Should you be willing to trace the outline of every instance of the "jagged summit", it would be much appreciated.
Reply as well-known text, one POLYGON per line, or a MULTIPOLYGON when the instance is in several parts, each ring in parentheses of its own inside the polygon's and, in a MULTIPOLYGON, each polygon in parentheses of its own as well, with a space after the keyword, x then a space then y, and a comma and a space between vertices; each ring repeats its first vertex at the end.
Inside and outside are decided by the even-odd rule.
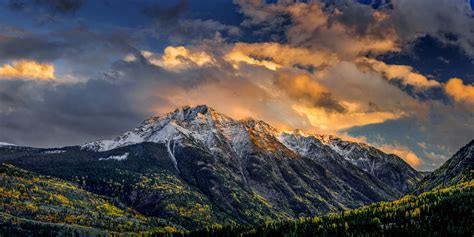
POLYGON ((251 119, 240 120, 235 120, 221 113, 206 105, 199 105, 194 107, 186 106, 178 108, 172 112, 163 115, 150 118, 146 120, 138 127, 112 140, 107 140, 97 141, 83 145, 82 148, 98 151, 105 151, 128 145, 144 142, 166 143, 170 140, 176 141, 185 138, 191 139, 197 142, 208 144, 215 138, 217 133, 227 139, 230 140, 234 139, 242 133, 250 131, 275 135, 280 133, 277 129, 271 126, 264 121, 251 119))
POLYGON ((156 121, 164 118, 173 119, 181 121, 191 120, 196 118, 199 114, 204 115, 209 113, 211 114, 216 112, 214 109, 206 105, 198 105, 194 107, 192 107, 187 105, 178 108, 173 111, 161 116, 157 116, 150 118, 145 121, 150 122, 156 122, 156 121))

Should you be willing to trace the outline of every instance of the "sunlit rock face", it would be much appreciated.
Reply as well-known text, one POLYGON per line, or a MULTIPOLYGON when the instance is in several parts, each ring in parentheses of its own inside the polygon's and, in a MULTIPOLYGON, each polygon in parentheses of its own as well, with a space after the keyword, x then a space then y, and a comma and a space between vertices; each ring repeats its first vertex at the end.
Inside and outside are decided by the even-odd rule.
POLYGON ((134 129, 114 139, 97 141, 78 147, 63 148, 58 152, 41 149, 17 149, 23 159, 12 159, 15 155, 3 156, 5 161, 39 172, 78 182, 88 190, 101 194, 118 198, 145 215, 164 218, 189 228, 195 228, 211 223, 224 223, 233 222, 253 224, 272 219, 316 215, 360 206, 376 201, 396 199, 401 196, 420 179, 421 175, 398 157, 386 154, 365 144, 344 141, 335 137, 305 134, 300 131, 282 132, 262 121, 248 120, 235 120, 203 105, 195 107, 183 107, 162 116, 150 118, 134 129))

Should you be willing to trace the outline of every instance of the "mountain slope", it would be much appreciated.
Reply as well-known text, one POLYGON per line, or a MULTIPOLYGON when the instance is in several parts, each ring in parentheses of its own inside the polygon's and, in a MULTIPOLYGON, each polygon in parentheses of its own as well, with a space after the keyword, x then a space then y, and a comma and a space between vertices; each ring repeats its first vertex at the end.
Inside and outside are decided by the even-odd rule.
POLYGON ((148 119, 137 128, 114 139, 93 142, 82 146, 51 149, 42 149, 15 147, 0 147, 0 161, 13 164, 25 169, 75 182, 88 191, 118 199, 146 216, 163 218, 179 224, 190 230, 216 223, 223 224, 256 224, 275 219, 282 219, 317 215, 357 207, 377 201, 396 199, 421 176, 397 156, 387 155, 371 147, 356 143, 348 143, 332 138, 294 133, 282 133, 264 122, 252 120, 236 121, 206 106, 184 107, 163 116, 148 119))
MULTIPOLYGON (((375 203, 364 207, 321 217, 307 218, 301 218, 297 220, 270 222, 254 227, 232 226, 210 228, 189 233, 183 233, 186 236, 257 236, 261 237, 284 236, 470 236, 474 235, 474 211, 474 181, 470 181, 438 190, 426 192, 418 196, 406 196, 396 201, 375 203)), ((176 236, 183 234, 176 233, 176 236)))
POLYGON ((474 179, 474 139, 471 142, 462 148, 448 160, 448 161, 435 171, 426 176, 419 184, 416 191, 417 193, 431 190, 435 188, 441 187, 445 187, 474 179))
POLYGON ((0 158, 4 162, 12 164, 25 169, 59 178, 77 183, 82 188, 94 193, 118 199, 128 206, 149 217, 158 217, 182 224, 188 228, 195 228, 221 222, 221 220, 233 220, 224 213, 213 207, 208 198, 195 187, 182 180, 177 174, 167 152, 166 146, 159 144, 144 143, 121 148, 112 151, 100 153, 82 150, 78 147, 70 147, 59 150, 24 148, 16 148, 16 152, 20 156, 14 157, 7 151, 0 149, 0 158), (107 159, 113 157, 120 157, 128 153, 127 159, 107 159))
POLYGON ((93 233, 103 233, 107 231, 134 232, 146 230, 161 226, 173 225, 167 221, 156 219, 148 219, 129 208, 110 199, 85 191, 76 185, 54 178, 39 175, 8 165, 2 164, 0 168, 0 217, 1 223, 0 232, 11 234, 17 231, 28 231, 28 227, 41 223, 48 223, 52 226, 56 225, 74 225, 82 231, 93 233))

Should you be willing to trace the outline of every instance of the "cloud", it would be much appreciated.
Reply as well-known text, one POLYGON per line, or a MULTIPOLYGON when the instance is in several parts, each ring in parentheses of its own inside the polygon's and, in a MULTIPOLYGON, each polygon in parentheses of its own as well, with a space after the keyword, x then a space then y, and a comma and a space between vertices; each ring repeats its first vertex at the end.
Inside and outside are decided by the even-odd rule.
POLYGON ((307 118, 310 122, 309 126, 299 128, 310 131, 323 134, 338 134, 345 129, 347 129, 356 126, 361 126, 379 123, 391 119, 400 118, 401 115, 389 112, 357 112, 335 113, 328 113, 326 109, 317 107, 305 106, 306 105, 295 104, 292 108, 297 113, 307 118))
MULTIPOLYGON (((237 69, 217 55, 206 53, 216 61, 198 66, 199 61, 193 55, 202 55, 200 50, 188 48, 177 50, 173 48, 179 54, 167 53, 138 53, 133 60, 120 60, 115 62, 104 77, 75 83, 14 83, 9 80, 3 82, 0 103, 0 127, 4 132, 0 138, 20 144, 30 144, 44 146, 57 146, 58 141, 41 138, 33 134, 49 134, 53 137, 62 138, 59 144, 68 145, 82 143, 90 139, 107 136, 112 136, 132 127, 141 120, 155 113, 167 112, 178 106, 186 105, 207 104, 231 116, 238 118, 252 117, 264 120, 279 128, 301 128, 312 131, 325 127, 327 132, 335 133, 340 128, 376 122, 399 115, 380 111, 370 112, 363 106, 354 106, 360 102, 348 98, 343 101, 333 96, 331 88, 303 70, 288 68, 273 71, 266 68, 247 64, 237 69), (166 59, 165 55, 171 56, 172 61, 178 58, 180 63, 194 60, 194 66, 178 70, 152 61, 166 59), (37 125, 23 126, 24 121, 13 119, 17 117, 37 117, 37 125), (322 117, 328 119, 318 124, 314 123, 316 112, 322 117), (52 132, 43 131, 48 127, 52 132), (108 123, 109 119, 117 122, 108 123), (58 116, 53 120, 50 116, 58 116), (300 108, 307 108, 306 112, 300 108)), ((195 48, 207 48, 213 46, 203 46, 195 48)))
POLYGON ((166 103, 158 103, 153 106, 153 111, 157 114, 162 114, 170 111, 178 106, 187 105, 191 105, 206 104, 227 115, 235 119, 246 119, 250 118, 261 119, 278 128, 299 127, 309 127, 310 125, 306 117, 296 113, 292 110, 290 101, 282 99, 272 96, 269 92, 250 81, 250 78, 239 78, 232 75, 224 74, 218 74, 214 72, 207 72, 212 74, 216 77, 227 77, 224 79, 218 79, 205 83, 197 83, 191 88, 186 88, 173 86, 159 89, 155 93, 161 97, 166 99, 166 103))
POLYGON ((346 59, 370 53, 377 54, 399 51, 399 47, 396 42, 397 36, 391 27, 385 23, 386 17, 380 16, 384 13, 374 13, 372 22, 366 28, 365 32, 359 32, 353 27, 344 24, 337 20, 340 14, 345 13, 336 11, 332 13, 325 12, 320 4, 313 3, 311 4, 297 4, 289 6, 288 10, 292 17, 293 23, 288 29, 285 36, 292 45, 297 45, 314 49, 329 49, 337 53, 341 58, 346 59))
MULTIPOLYGON (((259 104, 252 115, 261 116, 256 118, 267 120, 281 127, 290 127, 335 134, 342 129, 376 123, 420 113, 426 110, 422 104, 388 82, 375 72, 364 72, 354 63, 342 62, 332 66, 324 66, 314 74, 298 67, 291 67, 293 63, 301 64, 310 63, 313 56, 312 51, 302 50, 307 53, 299 60, 296 55, 292 58, 290 53, 288 59, 284 59, 284 51, 280 57, 277 49, 299 52, 299 49, 295 49, 274 43, 266 45, 272 50, 264 48, 261 54, 252 52, 254 48, 258 51, 258 45, 246 44, 242 47, 249 47, 251 51, 240 50, 242 43, 229 46, 216 41, 217 46, 197 46, 193 49, 182 47, 168 47, 163 54, 148 52, 142 53, 147 62, 177 74, 168 76, 170 78, 180 78, 175 81, 168 81, 160 88, 166 88, 164 92, 157 90, 163 98, 171 97, 171 101, 186 101, 186 104, 192 104, 196 101, 209 104, 217 109, 235 105, 240 111, 244 111, 242 104, 238 101, 247 98, 255 104, 259 104), (276 110, 261 104, 270 102, 281 111, 296 114, 284 120, 280 116, 274 117, 266 116, 268 110, 276 110), (237 60, 246 62, 236 67, 234 53, 245 51, 253 61, 237 60), (218 101, 224 101, 224 97, 230 97, 223 106, 213 100, 203 99, 203 97, 210 97, 209 94, 218 94, 221 99, 213 98, 218 101), (213 54, 201 50, 205 49, 222 48, 222 52, 213 54), (206 60, 200 66, 196 63, 199 55, 205 55, 206 60), (176 98, 178 95, 189 96, 194 94, 190 99, 176 98), (191 92, 187 88, 198 91, 197 95, 191 92), (277 52, 275 57, 271 57, 273 52, 277 52), (232 85, 232 89, 228 88, 227 84, 232 85), (268 65, 279 65, 274 68, 268 65), (166 60, 170 60, 167 67, 166 60), (392 99, 386 101, 387 96, 392 99), (206 87, 202 84, 211 84, 206 87), (237 86, 239 82, 244 85, 237 86), (211 93, 211 88, 216 91, 211 93), (235 93, 240 94, 236 98, 235 93), (297 120, 306 121, 302 123, 297 120)), ((133 57, 126 59, 131 62, 138 62, 137 58, 133 57)), ((252 107, 250 102, 244 102, 247 106, 252 107)), ((164 111, 155 107, 154 111, 164 111)))
POLYGON ((9 0, 8 5, 9 8, 16 11, 35 11, 39 8, 50 11, 53 13, 67 14, 74 13, 79 10, 82 6, 82 0, 9 0))
POLYGON ((427 109, 425 104, 413 98, 395 86, 391 84, 378 73, 371 71, 366 71, 359 67, 356 63, 348 62, 342 62, 323 71, 320 71, 314 74, 322 84, 326 86, 336 99, 348 102, 347 107, 348 112, 387 112, 399 115, 395 117, 417 114, 421 117, 427 115, 427 109))
POLYGON ((423 160, 407 147, 403 146, 399 146, 389 145, 383 144, 385 145, 380 145, 377 147, 386 153, 390 154, 394 154, 402 158, 406 162, 414 168, 418 168, 423 165, 423 160))
MULTIPOLYGON (((215 59, 211 56, 205 52, 200 50, 191 50, 183 46, 179 46, 175 47, 171 46, 167 46, 164 50, 163 54, 158 54, 148 51, 141 51, 139 57, 144 57, 150 63, 163 68, 176 71, 184 70, 196 67, 208 66, 215 63, 215 59)), ((128 54, 124 59, 126 61, 134 61, 138 60, 136 56, 132 54, 128 54)))
POLYGON ((469 5, 469 1, 463 0, 420 0, 416 1, 406 0, 393 1, 393 9, 390 13, 390 20, 400 38, 400 41, 404 43, 411 42, 420 37, 426 35, 430 35, 438 39, 447 44, 457 45, 469 55, 474 57, 474 32, 471 30, 474 23, 473 13, 469 5))
POLYGON ((175 47, 170 46, 166 47, 162 56, 160 60, 152 60, 151 62, 157 65, 164 67, 168 69, 183 69, 195 66, 203 66, 207 64, 211 64, 215 62, 215 59, 214 59, 204 51, 196 51, 192 52, 188 49, 182 46, 175 47))
POLYGON ((471 107, 472 109, 474 106, 474 86, 470 85, 465 85, 461 79, 457 78, 452 78, 446 83, 445 88, 446 93, 450 96, 457 102, 465 104, 471 107))
POLYGON ((198 43, 204 40, 218 37, 222 38, 223 35, 235 38, 241 34, 240 28, 230 25, 226 25, 214 20, 188 19, 181 19, 171 24, 165 24, 162 22, 156 22, 154 25, 143 30, 144 33, 152 36, 160 40, 167 40, 176 44, 181 44, 193 42, 198 43))
POLYGON ((303 73, 295 75, 289 74, 291 73, 282 72, 278 74, 274 84, 279 88, 286 93, 297 102, 304 104, 310 107, 322 108, 329 112, 342 113, 346 112, 346 108, 338 101, 334 99, 328 89, 323 86, 315 80, 311 79, 308 74, 303 73))
POLYGON ((158 99, 152 97, 145 87, 153 84, 130 80, 125 81, 121 80, 90 79, 84 82, 72 83, 59 83, 55 80, 0 80, 0 132, 0 140, 16 141, 17 144, 44 147, 55 147, 67 145, 81 144, 95 139, 111 137, 134 127, 142 120, 153 114, 148 110, 152 103, 159 103, 158 99))
POLYGON ((428 149, 427 148, 427 147, 426 143, 422 142, 418 142, 417 145, 424 150, 428 149))
POLYGON ((470 57, 474 56, 474 33, 470 28, 474 23, 473 13, 467 0, 421 0, 417 1, 405 0, 391 1, 376 10, 370 6, 360 4, 356 1, 309 1, 305 3, 298 1, 279 1, 275 3, 265 3, 265 1, 240 0, 235 2, 240 6, 240 11, 247 17, 242 26, 256 28, 258 33, 266 34, 273 33, 277 35, 272 37, 295 46, 313 48, 327 48, 341 56, 345 59, 366 54, 381 54, 389 52, 398 52, 403 48, 409 50, 408 45, 423 36, 429 35, 438 39, 446 44, 455 45, 464 50, 470 57))
POLYGON ((424 154, 427 158, 432 160, 435 164, 436 166, 436 163, 444 162, 448 159, 450 159, 446 156, 441 154, 436 154, 438 153, 424 151, 424 154))
POLYGON ((138 39, 134 38, 136 34, 130 34, 125 31, 96 31, 83 27, 75 28, 42 32, 33 32, 29 30, 25 30, 18 33, 5 35, 0 32, 0 63, 4 64, 13 61, 25 60, 41 62, 49 62, 56 65, 56 76, 58 81, 70 81, 72 77, 79 80, 86 80, 91 77, 95 77, 99 74, 103 73, 108 70, 110 64, 126 55, 139 53, 140 51, 136 49, 134 45, 138 39), (69 77, 65 76, 68 73, 69 77))
POLYGON ((27 59, 45 61, 52 61, 60 59, 74 62, 74 63, 98 65, 104 62, 110 63, 110 58, 117 59, 119 55, 138 52, 133 45, 135 39, 127 32, 122 31, 106 32, 96 31, 83 27, 78 27, 65 30, 53 31, 48 31, 44 33, 36 33, 29 31, 14 35, 4 35, 0 33, 0 53, 2 56, 2 60, 12 60, 27 59))
POLYGON ((374 59, 364 58, 360 60, 362 64, 366 64, 374 70, 380 73, 390 80, 398 79, 404 84, 413 86, 418 89, 426 89, 434 87, 440 87, 442 84, 435 80, 431 80, 419 73, 414 72, 414 70, 411 66, 403 65, 389 65, 381 61, 374 59))
MULTIPOLYGON (((283 31, 284 40, 291 46, 311 49, 314 51, 329 52, 334 53, 342 60, 347 60, 367 54, 380 54, 390 52, 396 52, 401 50, 396 41, 397 39, 394 29, 388 22, 388 17, 382 12, 378 12, 368 7, 363 8, 358 3, 350 6, 360 9, 359 13, 367 12, 370 20, 364 27, 359 27, 346 24, 341 16, 344 15, 343 9, 332 10, 324 8, 324 4, 317 2, 288 4, 283 1, 275 4, 266 4, 259 1, 237 1, 243 14, 247 16, 247 20, 243 22, 243 26, 258 26, 258 30, 271 31, 276 28, 285 30, 283 31), (285 22, 283 23, 274 24, 275 18, 277 22, 285 22)), ((355 17, 361 15, 352 14, 355 17)), ((361 19, 354 19, 356 22, 361 19)))
POLYGON ((164 21, 168 22, 180 18, 182 14, 184 14, 187 9, 188 11, 189 5, 189 1, 185 0, 180 0, 177 4, 170 7, 165 7, 161 4, 157 3, 147 6, 142 9, 142 12, 147 16, 160 21, 164 21))
POLYGON ((231 50, 226 56, 227 60, 232 61, 236 67, 238 63, 243 62, 250 64, 263 66, 269 69, 274 70, 283 66, 288 67, 300 66, 303 67, 322 67, 334 64, 338 61, 336 56, 327 52, 313 52, 308 49, 304 48, 291 47, 288 45, 272 42, 265 43, 236 43, 231 50))
POLYGON ((33 61, 27 60, 23 60, 19 61, 15 61, 11 64, 6 64, 0 67, 0 78, 18 78, 35 79, 44 80, 55 79, 55 74, 54 76, 55 69, 53 65, 49 64, 44 64, 33 61))
POLYGON ((241 30, 236 26, 224 24, 216 20, 210 19, 191 18, 187 12, 189 4, 187 0, 180 0, 177 4, 170 7, 165 7, 161 4, 153 4, 155 5, 145 7, 142 11, 146 16, 150 17, 154 20, 152 25, 148 26, 142 30, 142 33, 152 36, 160 40, 170 41, 174 44, 188 44, 191 42, 201 42, 204 40, 219 37, 223 38, 230 37, 234 40, 242 34, 241 30))
POLYGON ((238 69, 240 67, 240 63, 246 63, 251 65, 255 65, 264 67, 270 70, 276 70, 282 66, 269 60, 263 59, 256 59, 244 53, 237 49, 235 49, 226 54, 225 59, 226 60, 232 63, 234 68, 238 69))

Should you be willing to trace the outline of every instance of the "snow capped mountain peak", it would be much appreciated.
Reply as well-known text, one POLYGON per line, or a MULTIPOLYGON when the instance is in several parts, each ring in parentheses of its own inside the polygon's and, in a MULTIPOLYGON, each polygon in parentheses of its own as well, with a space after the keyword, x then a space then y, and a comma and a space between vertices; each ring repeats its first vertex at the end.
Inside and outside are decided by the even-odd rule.
POLYGON ((205 116, 209 114, 215 113, 215 110, 211 108, 206 105, 199 105, 194 107, 186 106, 185 106, 178 108, 172 112, 168 113, 163 116, 155 117, 155 119, 166 118, 166 119, 170 119, 178 121, 190 121, 196 119, 203 119, 203 116, 205 116))
POLYGON ((276 149, 287 148, 298 154, 306 156, 313 152, 330 149, 343 158, 369 172, 375 172, 374 163, 381 159, 387 160, 392 158, 377 149, 362 143, 350 142, 331 135, 321 135, 306 133, 298 129, 288 132, 283 132, 260 120, 249 119, 238 121, 216 111, 205 105, 199 105, 194 107, 184 106, 164 115, 150 118, 144 121, 140 126, 112 140, 103 140, 85 144, 81 148, 97 151, 105 151, 129 145, 145 142, 163 143, 169 145, 184 141, 188 144, 193 144, 207 148, 211 152, 219 152, 226 149, 220 146, 225 143, 239 155, 251 144, 270 152, 276 149))
POLYGON ((218 113, 213 109, 205 105, 199 105, 195 107, 185 106, 164 115, 150 118, 146 120, 138 127, 112 140, 107 140, 97 141, 83 145, 82 148, 98 151, 104 151, 113 149, 119 147, 145 142, 166 143, 172 140, 179 140, 182 138, 186 138, 208 145, 212 145, 213 137, 216 132, 220 132, 230 136, 233 134, 230 130, 238 125, 238 122, 222 114, 218 113))
POLYGON ((400 187, 403 191, 409 187, 405 181, 405 177, 417 178, 417 173, 399 158, 392 155, 388 155, 377 149, 365 144, 346 141, 334 136, 321 135, 306 133, 300 130, 295 130, 288 132, 282 132, 263 121, 251 119, 241 120, 235 120, 204 105, 193 107, 187 106, 179 108, 172 112, 145 120, 140 126, 112 140, 95 141, 82 146, 82 148, 100 152, 144 142, 159 143, 165 145, 171 159, 178 173, 181 173, 179 153, 183 147, 190 147, 199 149, 227 161, 245 163, 249 155, 262 154, 279 157, 283 159, 291 159, 297 157, 303 157, 311 159, 327 167, 337 164, 349 167, 356 166, 357 170, 364 171, 386 183, 400 187), (399 176, 399 172, 396 167, 403 167, 403 175, 399 176))
POLYGON ((83 149, 88 149, 96 151, 105 151, 125 146, 143 142, 168 143, 172 140, 174 142, 184 139, 192 143, 203 145, 211 150, 216 149, 216 144, 224 142, 229 144, 238 154, 248 143, 252 143, 260 147, 274 147, 275 142, 281 143, 289 149, 294 151, 304 156, 311 145, 320 147, 326 145, 345 158, 351 150, 344 149, 340 146, 348 146, 345 142, 334 136, 311 134, 306 133, 301 130, 297 129, 290 132, 283 132, 278 130, 262 120, 247 119, 238 121, 218 112, 212 108, 206 105, 199 105, 194 107, 186 106, 178 108, 172 112, 163 115, 150 118, 146 120, 138 127, 112 140, 105 140, 92 142, 82 146, 83 149))
POLYGON ((262 133, 272 135, 274 136, 280 134, 281 132, 267 123, 261 120, 247 119, 245 120, 241 120, 240 122, 244 124, 247 128, 259 133, 262 133))

